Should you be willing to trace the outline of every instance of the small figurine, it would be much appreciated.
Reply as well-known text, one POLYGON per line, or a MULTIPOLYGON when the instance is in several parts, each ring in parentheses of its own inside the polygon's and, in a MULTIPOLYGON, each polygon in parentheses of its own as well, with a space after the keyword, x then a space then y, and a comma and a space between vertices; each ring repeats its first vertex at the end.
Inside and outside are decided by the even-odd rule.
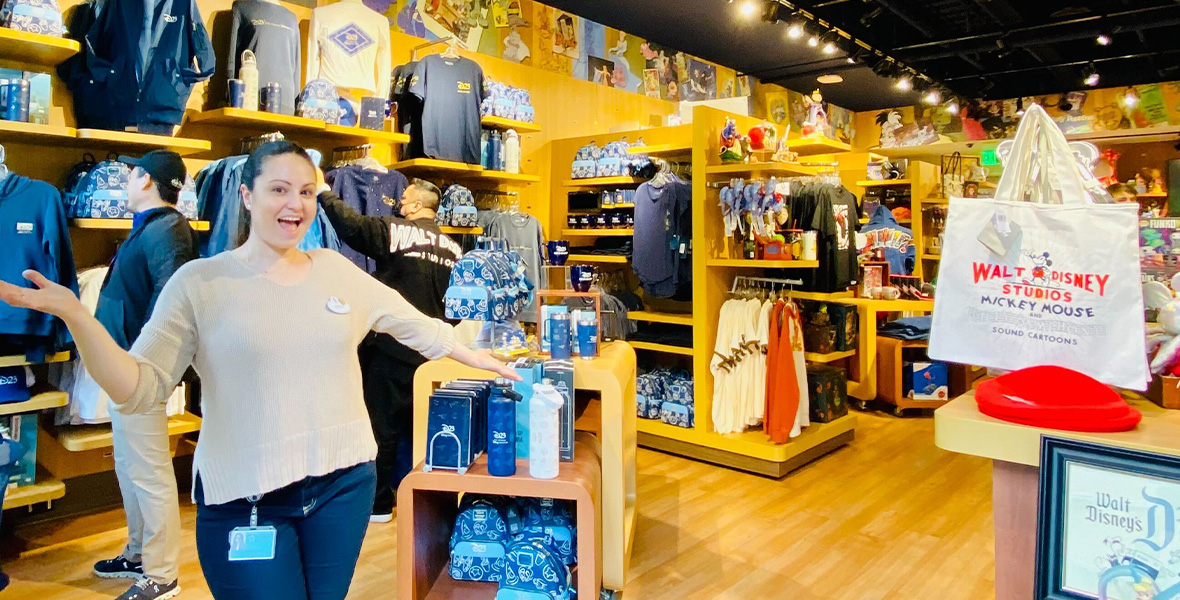
POLYGON ((1155 194, 1161 194, 1165 193, 1163 187, 1163 180, 1159 169, 1151 168, 1145 168, 1143 171, 1147 179, 1147 186, 1150 193, 1155 194))
POLYGON ((808 111, 808 115, 802 126, 801 132, 804 137, 825 137, 828 127, 828 118, 824 107, 822 93, 817 89, 809 96, 803 96, 803 102, 804 106, 808 111))
POLYGON ((729 163, 742 162, 745 157, 741 149, 741 136, 738 131, 735 121, 727 116, 725 125, 720 133, 720 157, 723 163, 729 163))

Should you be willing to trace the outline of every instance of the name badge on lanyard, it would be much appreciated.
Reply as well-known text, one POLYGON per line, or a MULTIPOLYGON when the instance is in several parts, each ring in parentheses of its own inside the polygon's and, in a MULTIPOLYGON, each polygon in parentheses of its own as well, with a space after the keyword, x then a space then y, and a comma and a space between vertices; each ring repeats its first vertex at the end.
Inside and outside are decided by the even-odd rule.
POLYGON ((237 527, 230 531, 228 540, 229 544, 228 561, 232 562, 241 561, 273 560, 276 554, 277 530, 272 526, 258 526, 258 508, 257 503, 262 496, 252 496, 247 499, 252 505, 249 527, 237 527))

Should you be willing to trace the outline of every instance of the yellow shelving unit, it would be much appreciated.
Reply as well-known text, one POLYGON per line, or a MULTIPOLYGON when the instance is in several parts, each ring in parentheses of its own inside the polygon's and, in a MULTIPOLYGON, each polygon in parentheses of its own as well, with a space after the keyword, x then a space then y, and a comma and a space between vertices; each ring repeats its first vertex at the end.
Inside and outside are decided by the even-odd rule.
POLYGON ((494 180, 507 183, 537 183, 542 180, 539 175, 535 175, 519 173, 515 174, 502 171, 484 170, 479 175, 480 179, 494 180))
POLYGON ((29 400, 23 402, 5 403, 0 405, 0 415, 10 415, 30 412, 34 412, 46 409, 62 407, 68 405, 69 397, 67 393, 58 391, 49 391, 33 395, 29 400))
POLYGON ((0 62, 26 67, 30 70, 42 70, 47 67, 57 66, 80 51, 80 43, 71 39, 21 31, 5 27, 0 30, 0 62))
POLYGON ((440 230, 444 233, 450 235, 475 235, 482 234, 485 230, 481 227, 464 227, 440 226, 440 230))
POLYGON ((60 480, 48 478, 28 486, 23 486, 8 490, 5 495, 3 506, 3 510, 25 507, 37 504, 49 502, 62 498, 65 494, 65 484, 60 480))
POLYGON ((198 154, 209 151, 212 144, 206 140, 97 129, 77 129, 77 146, 91 148, 136 151, 147 151, 159 149, 170 150, 184 156, 198 154))
MULTIPOLYGON (((69 127, 51 125, 0 120, 0 140, 7 142, 54 145, 65 144, 70 144, 77 139, 77 130, 69 127)), ((5 28, 0 27, 0 31, 9 31, 5 28)))
POLYGON ((61 352, 46 356, 46 360, 39 362, 30 362, 22 355, 0 356, 0 367, 9 367, 30 365, 37 364, 46 364, 66 362, 71 359, 71 352, 61 352))
POLYGON ((635 230, 628 228, 622 229, 562 229, 562 237, 599 237, 622 236, 633 236, 635 230))
POLYGON ((711 176, 721 175, 728 176, 768 176, 775 175, 798 176, 810 176, 818 173, 818 169, 795 163, 765 162, 763 163, 743 163, 709 166, 705 170, 706 175, 711 176))
POLYGON ((511 129, 519 133, 531 133, 541 131, 541 127, 534 123, 530 123, 497 117, 491 116, 486 116, 481 118, 481 123, 484 127, 505 130, 511 129))
POLYGON ((895 179, 893 180, 862 180, 857 182, 858 187, 879 187, 902 186, 910 186, 914 181, 910 179, 895 179))
POLYGON ((327 124, 324 132, 345 141, 380 144, 409 144, 410 136, 405 133, 371 130, 355 126, 348 126, 333 124, 327 124))
POLYGON ((693 356, 694 352, 692 348, 679 346, 639 341, 627 341, 631 346, 637 350, 644 350, 672 354, 688 356, 693 356))
POLYGON ((652 311, 629 311, 628 316, 629 320, 648 322, 682 325, 689 326, 693 326, 693 315, 689 313, 668 313, 652 311))
POLYGON ((324 132, 326 125, 324 121, 311 119, 290 115, 272 113, 259 110, 249 110, 241 108, 226 107, 192 114, 186 118, 188 123, 215 125, 237 129, 274 131, 279 130, 302 132, 324 132))
POLYGON ((828 363, 849 358, 857 354, 856 350, 851 350, 828 353, 824 354, 809 352, 803 353, 806 361, 819 363, 828 363))
MULTIPOLYGON (((80 229, 103 230, 128 230, 132 229, 133 223, 132 219, 83 218, 77 218, 70 222, 71 226, 80 229)), ((202 232, 210 230, 212 224, 208 221, 189 221, 193 230, 202 232)))
MULTIPOLYGON (((43 430, 55 437, 62 447, 71 452, 79 452, 112 447, 112 433, 109 425, 80 425, 43 430)), ((201 424, 201 418, 192 414, 185 414, 168 419, 168 433, 170 437, 198 431, 201 424)))
POLYGON ((568 258, 569 262, 584 263, 624 264, 629 262, 625 256, 603 255, 579 254, 570 254, 568 258))
POLYGON ((941 259, 941 256, 936 254, 923 254, 922 257, 923 260, 930 260, 937 261, 941 259))
POLYGON ((800 291, 791 290, 787 294, 793 298, 805 300, 824 301, 833 301, 850 298, 854 297, 854 293, 850 291, 830 293, 824 293, 800 291))
POLYGON ((451 172, 454 173, 479 173, 483 172, 482 166, 458 162, 427 158, 417 158, 401 161, 390 165, 390 168, 400 171, 410 171, 414 170, 451 172))
POLYGON ((851 152, 852 148, 850 144, 822 137, 810 137, 808 138, 798 138, 785 140, 783 145, 788 149, 802 156, 830 154, 851 152))
POLYGON ((711 258, 706 260, 706 265, 710 267, 764 268, 818 268, 818 261, 798 260, 769 260, 747 259, 725 258, 711 258))
POLYGON ((667 158, 672 158, 683 157, 691 155, 691 147, 679 144, 671 143, 640 146, 633 146, 628 150, 629 154, 640 155, 646 155, 654 157, 667 158))
POLYGON ((643 183, 648 180, 640 178, 627 176, 619 176, 615 177, 606 177, 575 179, 567 180, 563 182, 563 187, 597 187, 638 185, 643 183))

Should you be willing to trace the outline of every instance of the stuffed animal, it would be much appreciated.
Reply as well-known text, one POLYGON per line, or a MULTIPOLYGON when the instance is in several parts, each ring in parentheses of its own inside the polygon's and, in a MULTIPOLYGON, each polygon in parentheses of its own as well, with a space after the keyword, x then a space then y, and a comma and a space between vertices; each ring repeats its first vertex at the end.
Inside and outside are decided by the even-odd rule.
POLYGON ((745 157, 741 149, 741 136, 733 119, 727 117, 725 126, 723 128, 720 135, 720 157, 723 163, 727 163, 742 162, 745 157))
MULTIPOLYGON (((1153 374, 1167 373, 1173 375, 1180 376, 1180 302, 1173 297, 1172 291, 1162 283, 1155 281, 1144 284, 1143 288, 1144 302, 1147 307, 1158 309, 1157 324, 1149 325, 1147 331, 1148 353, 1152 357, 1150 367, 1153 374)), ((1172 277, 1171 284, 1174 290, 1180 283, 1180 274, 1172 277)))

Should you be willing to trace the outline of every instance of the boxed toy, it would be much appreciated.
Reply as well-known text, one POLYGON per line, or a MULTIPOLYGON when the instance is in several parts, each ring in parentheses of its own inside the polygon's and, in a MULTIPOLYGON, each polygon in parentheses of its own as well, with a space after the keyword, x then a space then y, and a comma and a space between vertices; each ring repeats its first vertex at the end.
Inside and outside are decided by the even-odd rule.
POLYGON ((915 400, 923 400, 944 401, 948 399, 948 369, 946 363, 938 362, 906 362, 903 368, 903 393, 909 398, 915 400))
POLYGON ((808 364, 806 369, 809 393, 810 417, 813 422, 828 423, 848 414, 847 399, 847 379, 843 369, 821 364, 808 364))
POLYGON ((858 323, 858 313, 855 306, 836 303, 828 303, 827 308, 831 321, 836 333, 835 346, 836 351, 856 350, 859 330, 858 323))

